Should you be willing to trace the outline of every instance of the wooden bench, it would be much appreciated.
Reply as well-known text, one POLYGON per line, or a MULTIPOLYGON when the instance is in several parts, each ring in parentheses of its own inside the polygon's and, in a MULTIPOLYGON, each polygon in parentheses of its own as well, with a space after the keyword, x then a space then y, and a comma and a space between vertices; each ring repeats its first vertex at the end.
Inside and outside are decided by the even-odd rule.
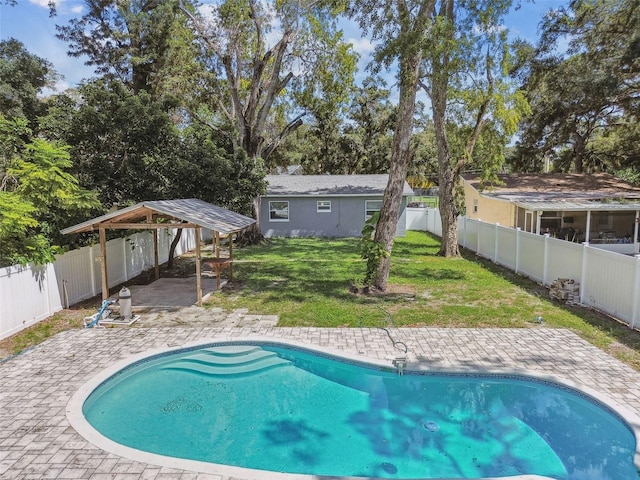
POLYGON ((216 275, 216 289, 219 290, 220 288, 220 281, 222 270, 229 269, 229 274, 228 278, 231 282, 233 273, 232 268, 232 258, 210 258, 208 259, 203 259, 201 262, 202 266, 208 266, 216 275))

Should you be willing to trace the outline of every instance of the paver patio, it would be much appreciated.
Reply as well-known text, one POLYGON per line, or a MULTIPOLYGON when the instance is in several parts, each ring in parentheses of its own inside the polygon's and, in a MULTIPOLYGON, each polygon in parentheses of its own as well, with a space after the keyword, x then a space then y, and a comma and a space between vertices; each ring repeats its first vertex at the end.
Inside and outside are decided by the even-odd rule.
MULTIPOLYGON (((72 428, 66 418, 66 406, 73 393, 92 376, 117 361, 146 350, 217 338, 256 336, 288 339, 312 345, 329 347, 365 357, 383 359, 396 353, 385 332, 378 329, 341 329, 264 327, 257 323, 246 327, 211 325, 74 330, 61 333, 24 353, 0 363, 0 479, 178 480, 197 479, 228 480, 223 476, 182 471, 136 462, 101 450, 89 443, 72 428)), ((408 344, 411 359, 436 370, 442 368, 481 368, 528 369, 544 374, 552 374, 590 387, 606 395, 631 411, 640 414, 640 374, 566 330, 537 327, 529 329, 477 329, 409 328, 392 330, 394 337, 408 344)))

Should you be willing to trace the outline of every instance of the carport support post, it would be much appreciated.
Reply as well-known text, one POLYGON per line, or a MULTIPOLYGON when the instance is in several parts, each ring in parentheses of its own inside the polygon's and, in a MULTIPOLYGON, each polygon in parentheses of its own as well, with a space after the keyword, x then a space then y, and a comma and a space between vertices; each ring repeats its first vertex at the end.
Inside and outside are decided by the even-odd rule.
POLYGON ((158 243, 159 229, 152 230, 153 234, 154 256, 154 272, 155 280, 158 280, 160 277, 159 262, 158 243))
POLYGON ((109 293, 108 282, 107 269, 106 246, 106 232, 105 228, 99 228, 100 250, 101 266, 102 288, 102 300, 105 301, 109 298, 109 293))
POLYGON ((234 234, 235 233, 231 232, 228 237, 229 253, 230 262, 229 267, 229 281, 233 281, 233 246, 234 234))
POLYGON ((201 227, 197 226, 195 228, 196 256, 196 272, 197 294, 197 302, 199 306, 202 306, 202 290, 201 267, 201 263, 200 228, 201 227))
MULTIPOLYGON (((154 256, 154 275, 156 281, 160 278, 159 262, 158 243, 159 229, 152 229, 153 234, 154 256)), ((152 212, 147 212, 147 223, 153 223, 153 216, 152 212)))

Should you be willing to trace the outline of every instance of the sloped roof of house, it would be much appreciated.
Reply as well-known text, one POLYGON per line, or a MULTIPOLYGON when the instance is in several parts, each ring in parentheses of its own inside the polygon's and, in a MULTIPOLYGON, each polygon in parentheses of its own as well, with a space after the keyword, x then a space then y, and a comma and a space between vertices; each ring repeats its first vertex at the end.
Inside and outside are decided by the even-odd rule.
POLYGON ((227 234, 239 231, 255 223, 254 219, 198 199, 177 199, 171 200, 148 201, 108 213, 104 215, 67 228, 60 232, 66 234, 93 231, 101 227, 108 228, 124 228, 135 229, 137 224, 138 228, 144 228, 155 222, 160 218, 164 221, 171 220, 177 220, 209 229, 220 233, 227 234))
MULTIPOLYGON (((372 174, 370 175, 271 175, 266 177, 268 184, 266 196, 305 196, 309 195, 326 196, 369 196, 373 195, 380 196, 384 194, 388 179, 388 174, 372 174)), ((403 190, 403 196, 415 195, 413 191, 406 181, 403 190)))
POLYGON ((497 175, 501 184, 487 185, 482 185, 480 177, 472 175, 462 175, 463 180, 485 196, 502 199, 516 204, 521 207, 533 210, 567 210, 604 209, 608 210, 623 209, 627 210, 640 207, 640 188, 606 173, 579 174, 546 173, 548 174, 507 174, 497 175))

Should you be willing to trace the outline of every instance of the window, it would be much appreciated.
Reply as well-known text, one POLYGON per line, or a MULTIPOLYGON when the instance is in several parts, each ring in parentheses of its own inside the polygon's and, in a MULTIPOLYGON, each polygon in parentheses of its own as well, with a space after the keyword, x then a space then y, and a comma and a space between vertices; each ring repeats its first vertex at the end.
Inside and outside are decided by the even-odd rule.
POLYGON ((331 201, 317 201, 317 212, 331 212, 331 201))
POLYGON ((269 201, 269 220, 275 222, 289 222, 289 201, 269 201))
POLYGON ((478 211, 478 201, 479 200, 475 199, 473 201, 473 213, 477 213, 478 211))
POLYGON ((382 200, 366 200, 365 203, 365 221, 371 218, 372 216, 375 212, 379 212, 381 209, 382 204, 382 200))

